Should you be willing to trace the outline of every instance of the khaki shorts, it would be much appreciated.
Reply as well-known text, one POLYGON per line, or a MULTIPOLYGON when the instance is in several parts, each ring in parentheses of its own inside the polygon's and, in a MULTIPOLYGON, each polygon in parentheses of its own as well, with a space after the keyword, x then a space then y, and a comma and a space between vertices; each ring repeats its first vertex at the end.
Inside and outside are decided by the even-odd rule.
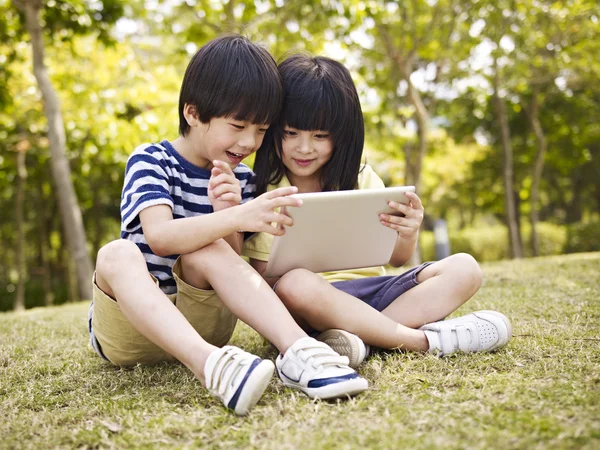
MULTIPOLYGON (((137 331, 121 312, 118 302, 103 292, 97 285, 94 276, 93 289, 93 302, 90 310, 89 327, 93 348, 103 357, 116 365, 126 366, 138 364, 154 364, 164 361, 171 361, 175 358, 163 350, 137 331)), ((193 327, 206 341, 218 347, 225 346, 230 339, 236 325, 237 319, 224 305, 214 290, 203 290, 190 286, 181 279, 181 263, 179 258, 173 268, 173 273, 177 286, 177 294, 166 295, 193 327)), ((157 284, 157 280, 152 277, 157 284)))

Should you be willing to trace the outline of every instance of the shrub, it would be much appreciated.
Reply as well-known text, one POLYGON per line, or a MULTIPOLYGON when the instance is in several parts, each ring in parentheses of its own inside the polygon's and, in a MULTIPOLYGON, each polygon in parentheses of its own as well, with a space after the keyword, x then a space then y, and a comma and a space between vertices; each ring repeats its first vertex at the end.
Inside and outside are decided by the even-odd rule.
MULTIPOLYGON (((545 222, 539 222, 537 228, 540 246, 539 250, 540 254, 537 256, 546 256, 557 255, 565 253, 565 247, 567 240, 567 227, 563 225, 558 225, 545 222)), ((531 225, 528 223, 522 226, 522 231, 525 256, 529 257, 533 256, 531 229, 531 225)))
MULTIPOLYGON (((469 253, 480 262, 507 259, 509 254, 508 229, 503 225, 496 225, 483 228, 468 228, 457 231, 450 231, 450 241, 451 253, 469 253)), ((566 226, 542 222, 537 227, 540 243, 540 256, 558 255, 566 252, 581 251, 591 251, 600 249, 600 222, 595 222, 596 226, 579 225, 568 232, 566 226), (576 246, 567 247, 569 238, 574 242, 584 241, 588 244, 580 246, 581 250, 570 250, 576 246)), ((423 261, 435 259, 435 245, 433 232, 421 232, 421 253, 423 261)), ((525 256, 532 256, 531 241, 531 226, 526 222, 521 229, 523 241, 525 256)))
POLYGON ((583 252, 600 251, 600 220, 596 220, 586 223, 578 223, 568 226, 567 231, 567 236, 565 248, 565 253, 583 252))

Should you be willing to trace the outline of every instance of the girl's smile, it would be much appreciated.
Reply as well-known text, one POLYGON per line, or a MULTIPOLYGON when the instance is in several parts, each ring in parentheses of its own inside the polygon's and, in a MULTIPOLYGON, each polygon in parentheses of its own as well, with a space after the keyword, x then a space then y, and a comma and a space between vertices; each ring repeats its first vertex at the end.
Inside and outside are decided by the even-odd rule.
POLYGON ((310 165, 313 161, 313 159, 299 159, 293 158, 293 161, 297 164, 302 167, 306 167, 310 165))

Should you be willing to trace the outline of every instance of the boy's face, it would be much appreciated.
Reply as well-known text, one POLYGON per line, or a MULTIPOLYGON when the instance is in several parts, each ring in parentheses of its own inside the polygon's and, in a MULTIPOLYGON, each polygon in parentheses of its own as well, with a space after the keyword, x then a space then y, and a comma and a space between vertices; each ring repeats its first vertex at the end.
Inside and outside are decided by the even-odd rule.
POLYGON ((261 145, 268 127, 266 124, 255 124, 245 121, 236 120, 230 117, 212 118, 209 123, 198 122, 195 126, 191 127, 189 136, 194 144, 196 156, 200 162, 207 162, 199 165, 209 168, 214 160, 224 161, 234 168, 244 159, 256 151, 261 145))

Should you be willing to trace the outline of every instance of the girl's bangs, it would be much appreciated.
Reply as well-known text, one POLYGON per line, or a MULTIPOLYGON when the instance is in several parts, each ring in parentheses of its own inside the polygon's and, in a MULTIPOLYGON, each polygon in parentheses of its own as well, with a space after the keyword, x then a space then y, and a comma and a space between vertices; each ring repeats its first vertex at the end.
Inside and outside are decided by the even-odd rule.
POLYGON ((288 126, 299 130, 308 131, 319 130, 334 134, 341 128, 344 121, 343 103, 333 90, 327 89, 327 87, 321 83, 317 86, 297 86, 296 92, 286 92, 286 100, 282 114, 281 122, 288 126))

